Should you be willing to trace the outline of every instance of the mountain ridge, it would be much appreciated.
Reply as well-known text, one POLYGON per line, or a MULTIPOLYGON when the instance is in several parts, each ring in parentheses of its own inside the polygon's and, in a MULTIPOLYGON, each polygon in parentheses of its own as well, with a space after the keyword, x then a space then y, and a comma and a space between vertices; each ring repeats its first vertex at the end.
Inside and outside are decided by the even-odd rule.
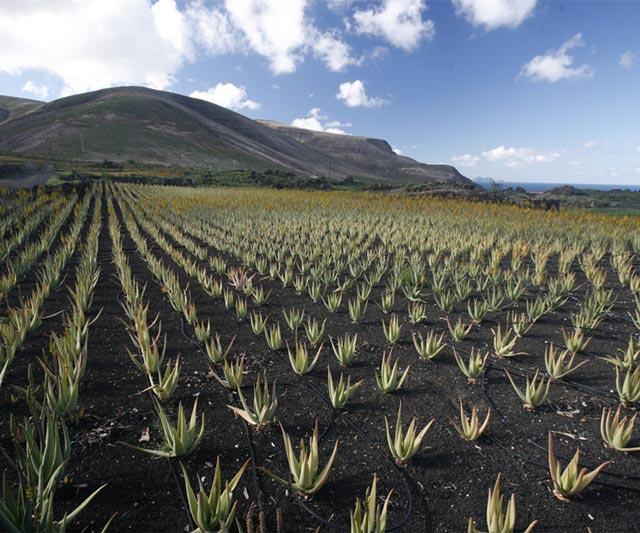
POLYGON ((83 161, 133 161, 142 163, 223 170, 242 168, 261 170, 277 168, 312 177, 328 177, 332 179, 359 178, 388 181, 438 181, 472 184, 453 167, 446 165, 429 165, 395 154, 388 142, 382 139, 314 132, 269 121, 257 121, 212 103, 178 94, 139 87, 118 87, 70 96, 46 103, 33 100, 0 96, 0 150, 25 155, 83 161))

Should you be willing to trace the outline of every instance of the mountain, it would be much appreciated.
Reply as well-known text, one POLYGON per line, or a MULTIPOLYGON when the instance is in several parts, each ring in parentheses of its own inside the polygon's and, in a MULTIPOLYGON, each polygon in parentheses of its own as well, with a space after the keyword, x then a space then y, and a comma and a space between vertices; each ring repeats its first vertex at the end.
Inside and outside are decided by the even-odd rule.
POLYGON ((259 122, 287 135, 303 144, 310 146, 343 161, 362 169, 371 174, 379 174, 402 181, 412 181, 419 182, 428 181, 455 182, 462 183, 467 180, 452 166, 442 165, 424 164, 405 156, 401 156, 395 153, 387 141, 379 139, 348 135, 342 135, 299 128, 267 120, 257 120, 259 122))
POLYGON ((109 160, 120 162, 133 161, 152 164, 225 170, 241 167, 260 171, 269 168, 279 168, 305 176, 323 176, 341 180, 347 177, 392 180, 400 182, 440 181, 467 184, 473 183, 448 165, 426 165, 394 153, 386 140, 313 132, 266 121, 256 121, 212 103, 172 93, 139 87, 121 87, 96 91, 63 98, 47 103, 8 97, 0 97, 0 151, 66 160, 95 161, 109 160))

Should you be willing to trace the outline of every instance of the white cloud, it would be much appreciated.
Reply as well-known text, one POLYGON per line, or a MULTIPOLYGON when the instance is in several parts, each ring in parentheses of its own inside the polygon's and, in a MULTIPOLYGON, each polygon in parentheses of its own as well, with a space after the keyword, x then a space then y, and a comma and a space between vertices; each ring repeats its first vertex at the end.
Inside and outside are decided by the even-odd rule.
POLYGON ((635 150, 635 151, 640 153, 640 145, 638 145, 635 150))
POLYGON ((351 123, 342 123, 338 121, 330 121, 323 124, 323 122, 329 117, 323 113, 320 108, 312 108, 304 118, 296 118, 292 120, 291 125, 295 127, 316 131, 323 132, 346 135, 350 135, 350 134, 336 126, 346 127, 350 127, 351 123))
POLYGON ((538 0, 452 0, 457 14, 463 16, 472 24, 476 26, 484 26, 488 31, 503 26, 511 28, 516 28, 527 18, 532 15, 538 0))
POLYGON ((635 54, 632 50, 628 50, 620 55, 619 61, 619 65, 624 68, 628 69, 632 67, 632 66, 635 61, 635 54))
POLYGON ((470 154, 466 154, 459 156, 454 156, 451 161, 456 165, 463 167, 476 167, 478 163, 481 159, 481 157, 470 154))
POLYGON ((400 148, 392 146, 392 150, 396 155, 400 155, 399 156, 403 154, 403 152, 400 148))
POLYGON ((587 64, 573 67, 574 57, 566 53, 572 49, 581 47, 585 45, 581 32, 573 36, 564 43, 556 50, 549 50, 546 54, 536 56, 528 63, 522 66, 520 75, 525 76, 536 81, 541 81, 556 82, 565 79, 574 79, 589 78, 593 76, 593 68, 587 64))
POLYGON ((423 39, 432 40, 435 34, 435 24, 430 20, 423 20, 422 13, 426 8, 424 0, 383 0, 381 6, 363 10, 357 10, 353 15, 356 32, 360 34, 369 34, 385 38, 393 45, 408 51, 415 49, 423 39))
POLYGON ((186 64, 204 56, 238 53, 254 53, 266 58, 273 74, 291 73, 311 53, 331 70, 341 71, 362 61, 351 57, 351 49, 336 29, 318 30, 308 16, 312 0, 220 0, 211 3, 203 0, 33 0, 17 2, 0 0, 2 15, 0 19, 0 73, 19 75, 29 71, 43 72, 57 77, 63 81, 63 95, 119 85, 141 85, 165 90, 173 85, 179 72, 186 64))
POLYGON ((486 151, 481 154, 484 159, 490 162, 497 163, 501 163, 510 168, 518 168, 522 166, 537 163, 545 163, 554 161, 560 158, 561 154, 557 152, 538 152, 530 148, 524 148, 506 147, 502 145, 491 150, 486 151))
POLYGON ((226 0, 225 5, 230 17, 234 24, 244 35, 252 50, 268 59, 271 71, 275 74, 291 73, 295 71, 297 64, 304 60, 303 48, 307 41, 309 31, 305 15, 308 0, 289 0, 285 2, 281 0, 226 0))
POLYGON ((46 99, 49 93, 48 88, 44 85, 40 85, 30 80, 23 85, 22 90, 23 92, 31 94, 41 99, 46 99))
POLYGON ((599 141, 593 140, 589 140, 584 143, 584 148, 591 149, 604 147, 608 146, 609 142, 608 140, 603 140, 599 141))
POLYGON ((388 103, 385 99, 378 97, 369 97, 366 93, 363 82, 360 80, 356 80, 352 82, 347 82, 340 84, 339 91, 336 96, 337 100, 341 100, 349 107, 367 107, 372 108, 379 107, 388 103))
POLYGON ((318 33, 313 43, 313 52, 315 57, 323 62, 329 70, 336 72, 341 72, 351 65, 357 65, 361 63, 361 60, 356 59, 351 56, 351 47, 337 36, 333 33, 326 33, 322 34, 318 33))
POLYGON ((63 93, 79 92, 121 84, 140 84, 162 89, 171 85, 174 75, 184 63, 192 58, 194 50, 188 36, 188 20, 177 8, 174 0, 160 0, 152 5, 146 0, 88 0, 84 1, 68 0, 47 1, 35 0, 28 2, 17 2, 0 17, 0 72, 17 75, 28 70, 43 71, 60 77, 64 83, 63 93))
POLYGON ((231 83, 219 83, 214 87, 210 88, 206 91, 194 91, 188 96, 208 101, 226 108, 238 111, 244 109, 255 110, 260 108, 261 104, 256 101, 248 99, 245 86, 237 86, 231 83))

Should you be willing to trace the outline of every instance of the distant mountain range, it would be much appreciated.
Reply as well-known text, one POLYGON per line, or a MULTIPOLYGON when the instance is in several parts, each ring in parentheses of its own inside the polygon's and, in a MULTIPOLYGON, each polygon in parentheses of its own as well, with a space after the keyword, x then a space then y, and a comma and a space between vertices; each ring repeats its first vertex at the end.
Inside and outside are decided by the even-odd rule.
POLYGON ((212 103, 177 94, 138 87, 120 87, 71 96, 46 103, 25 99, 0 96, 0 151, 61 160, 134 162, 222 170, 238 168, 261 170, 280 168, 304 176, 344 179, 349 177, 401 182, 439 182, 473 184, 450 165, 429 165, 395 154, 387 142, 379 139, 311 131, 269 121, 256 121, 212 103))

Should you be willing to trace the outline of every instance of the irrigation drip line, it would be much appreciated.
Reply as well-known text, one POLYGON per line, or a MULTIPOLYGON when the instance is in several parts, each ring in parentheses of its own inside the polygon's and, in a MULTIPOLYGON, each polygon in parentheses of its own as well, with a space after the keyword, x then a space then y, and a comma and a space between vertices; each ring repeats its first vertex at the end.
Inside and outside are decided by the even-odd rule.
MULTIPOLYGON (((486 433, 482 437, 524 462, 548 471, 548 464, 537 461, 524 455, 504 444, 498 439, 486 433)), ((615 489, 621 489, 640 493, 640 487, 629 486, 618 484, 610 483, 596 478, 592 483, 602 486, 615 489)), ((430 382, 425 380, 424 383, 432 392, 453 410, 457 412, 458 408, 430 382)), ((562 459, 567 460, 564 457, 556 456, 562 459)), ((601 473, 606 474, 607 472, 603 470, 601 473)))
MULTIPOLYGON (((489 394, 487 384, 487 375, 492 367, 492 361, 489 361, 483 372, 482 379, 483 394, 490 407, 498 417, 500 421, 504 426, 509 428, 512 432, 524 439, 527 443, 532 445, 538 449, 547 452, 547 448, 537 443, 534 438, 528 436, 513 426, 508 424, 507 418, 502 414, 489 394)), ((636 481, 640 481, 640 476, 635 476, 625 475, 618 472, 607 470, 603 470, 602 474, 615 478, 636 481)), ((628 490, 634 490, 640 492, 640 487, 635 487, 631 488, 623 485, 613 484, 607 484, 607 486, 627 489, 628 490)), ((585 466, 591 470, 596 467, 583 461, 582 466, 585 466)), ((564 461, 569 461, 570 458, 560 455, 556 456, 564 461)), ((496 438, 492 438, 493 442, 498 442, 496 438)), ((529 460, 533 464, 539 464, 539 463, 529 460)), ((502 445, 506 449, 510 448, 502 445)), ((604 482, 599 484, 605 484, 604 482)))

